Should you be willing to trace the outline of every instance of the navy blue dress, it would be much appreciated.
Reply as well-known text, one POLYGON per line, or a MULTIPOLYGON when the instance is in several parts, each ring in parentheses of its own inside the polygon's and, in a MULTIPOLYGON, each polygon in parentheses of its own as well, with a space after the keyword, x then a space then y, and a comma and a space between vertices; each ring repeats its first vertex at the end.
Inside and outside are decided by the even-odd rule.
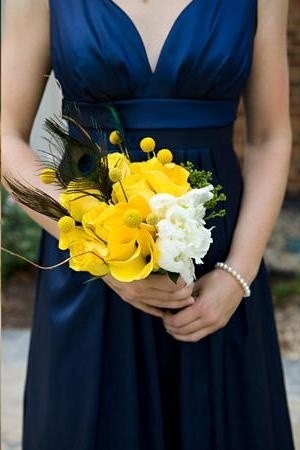
MULTIPOLYGON (((50 271, 43 271, 39 274, 25 393, 23 450, 292 450, 293 446, 271 296, 263 262, 252 286, 252 297, 242 302, 226 326, 196 343, 180 343, 166 333, 161 320, 141 312, 123 301, 100 280, 84 284, 87 274, 73 272, 66 266, 50 271)), ((81 121, 93 133, 95 120, 108 132, 113 126, 103 99, 108 97, 116 102, 123 120, 126 136, 137 158, 141 155, 137 150, 139 138, 148 135, 155 137, 159 147, 171 147, 177 160, 191 160, 201 168, 214 171, 214 183, 221 183, 227 195, 226 217, 215 222, 214 242, 202 266, 198 268, 198 276, 212 269, 216 261, 223 261, 227 255, 236 221, 243 187, 240 168, 232 146, 232 129, 240 96, 249 75, 256 24, 256 0, 240 0, 233 3, 228 0, 193 0, 179 15, 165 41, 155 71, 151 71, 145 48, 135 26, 127 14, 111 0, 50 0, 52 64, 64 94, 63 110, 81 121)), ((41 245, 41 264, 48 265, 61 261, 66 255, 59 251, 55 240, 44 233, 41 245)))

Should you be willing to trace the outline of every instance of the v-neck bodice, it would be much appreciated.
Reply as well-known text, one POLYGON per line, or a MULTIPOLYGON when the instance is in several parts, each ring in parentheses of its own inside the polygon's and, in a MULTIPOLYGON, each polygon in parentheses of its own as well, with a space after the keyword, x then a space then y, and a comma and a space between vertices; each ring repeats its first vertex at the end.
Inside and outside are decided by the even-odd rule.
MULTIPOLYGON (((121 15, 123 14, 125 18, 129 22, 129 26, 133 28, 133 32, 136 32, 137 38, 141 43, 141 52, 144 53, 145 59, 153 76, 159 68, 160 61, 164 53, 164 49, 168 44, 170 37, 180 22, 181 16, 185 15, 187 11, 196 0, 189 0, 186 5, 181 5, 181 10, 172 12, 174 13, 168 17, 169 24, 162 24, 163 36, 161 40, 157 38, 158 33, 157 28, 158 24, 155 21, 152 27, 151 21, 148 21, 148 26, 154 36, 153 41, 158 41, 156 44, 157 49, 151 49, 152 52, 157 55, 155 62, 150 63, 150 50, 147 50, 148 46, 151 47, 151 43, 147 43, 142 31, 142 25, 132 18, 129 11, 127 11, 115 0, 110 0, 120 11, 121 15)), ((151 12, 149 11, 144 11, 144 16, 147 12, 147 18, 151 12)), ((139 21, 143 23, 144 19, 139 21)), ((164 14, 161 11, 161 16, 164 14)))
MULTIPOLYGON (((234 5, 228 0, 213 0, 209 2, 202 0, 191 0, 178 15, 170 29, 161 48, 155 70, 152 71, 144 42, 139 31, 128 14, 112 0, 70 0, 66 2, 51 0, 51 10, 52 64, 57 78, 62 86, 64 97, 69 100, 96 102, 108 97, 115 100, 122 100, 142 98, 187 98, 211 100, 238 99, 251 69, 252 49, 256 26, 256 0, 241 0, 234 5)), ((153 26, 160 26, 152 16, 153 26)))

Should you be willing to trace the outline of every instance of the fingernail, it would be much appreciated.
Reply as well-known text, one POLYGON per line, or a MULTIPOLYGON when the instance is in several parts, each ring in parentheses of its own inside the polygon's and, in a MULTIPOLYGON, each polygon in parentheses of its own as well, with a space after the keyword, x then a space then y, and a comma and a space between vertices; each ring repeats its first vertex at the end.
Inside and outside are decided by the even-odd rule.
POLYGON ((190 298, 188 302, 188 304, 194 304, 195 303, 195 299, 194 298, 190 298))

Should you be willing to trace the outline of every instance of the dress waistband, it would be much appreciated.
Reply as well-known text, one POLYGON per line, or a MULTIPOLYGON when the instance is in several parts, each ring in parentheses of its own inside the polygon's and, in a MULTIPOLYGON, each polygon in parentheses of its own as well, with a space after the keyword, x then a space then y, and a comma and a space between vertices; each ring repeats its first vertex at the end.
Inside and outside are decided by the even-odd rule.
MULTIPOLYGON (((203 100, 175 99, 154 99, 140 99, 117 101, 110 104, 116 107, 120 115, 122 123, 124 129, 132 130, 153 129, 185 129, 219 127, 224 127, 231 126, 235 120, 237 114, 238 100, 209 101, 203 100)), ((91 128, 99 127, 103 129, 112 129, 116 128, 116 123, 107 103, 103 102, 91 103, 72 101, 63 99, 62 110, 64 115, 69 116, 76 120, 84 126, 91 128)))
MULTIPOLYGON (((148 135, 155 139, 157 149, 162 148, 170 148, 171 150, 182 149, 196 150, 223 145, 232 145, 233 131, 233 126, 228 126, 226 127, 219 127, 214 129, 210 128, 188 129, 179 129, 175 130, 163 129, 152 129, 146 134, 144 130, 125 130, 126 143, 131 152, 137 149, 139 153, 143 153, 139 150, 141 139, 148 135)), ((116 147, 109 143, 108 139, 106 139, 108 151, 116 151, 116 147)))

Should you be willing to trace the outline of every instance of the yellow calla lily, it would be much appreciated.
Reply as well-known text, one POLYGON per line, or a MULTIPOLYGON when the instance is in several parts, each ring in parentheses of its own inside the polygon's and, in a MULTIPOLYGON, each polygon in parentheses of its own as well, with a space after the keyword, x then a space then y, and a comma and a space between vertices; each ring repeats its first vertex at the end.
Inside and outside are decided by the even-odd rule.
POLYGON ((122 261, 114 261, 110 260, 108 261, 110 273, 114 276, 117 280, 125 282, 129 282, 146 278, 151 272, 153 268, 153 262, 151 258, 148 263, 143 256, 140 245, 138 246, 133 254, 129 259, 122 261))
POLYGON ((114 205, 108 205, 106 209, 104 207, 102 212, 99 210, 91 211, 84 216, 83 220, 83 224, 87 223, 94 223, 104 227, 108 230, 123 225, 124 221, 124 217, 127 211, 132 209, 136 209, 140 213, 142 220, 145 220, 147 216, 151 211, 150 207, 147 201, 141 196, 138 195, 133 197, 127 202, 121 202, 114 205), (92 217, 93 213, 95 217, 95 221, 93 222, 92 217))
POLYGON ((131 257, 126 260, 122 261, 109 261, 109 268, 111 275, 119 281, 124 282, 130 282, 139 279, 139 274, 144 271, 145 264, 144 259, 141 255, 140 248, 137 248, 131 257))
POLYGON ((118 280, 127 282, 146 278, 152 271, 156 267, 159 255, 158 251, 156 248, 152 234, 154 228, 142 223, 140 227, 135 229, 124 226, 116 230, 111 230, 109 235, 108 254, 106 259, 112 275, 118 280))
POLYGON ((137 229, 130 228, 124 225, 118 228, 111 229, 109 234, 108 253, 108 260, 127 260, 133 255, 136 250, 136 243, 137 229))
POLYGON ((145 200, 149 200, 155 193, 150 187, 145 178, 140 175, 136 174, 135 175, 131 175, 125 178, 120 182, 115 183, 113 186, 112 195, 112 199, 114 203, 125 202, 136 196, 142 196, 145 200))
POLYGON ((83 239, 87 236, 84 230, 80 227, 75 227, 74 229, 68 232, 65 232, 61 230, 59 236, 59 241, 58 246, 60 250, 65 250, 69 248, 71 244, 77 240, 79 240, 83 239))
POLYGON ((149 254, 153 259, 153 263, 155 264, 158 260, 159 256, 159 252, 156 246, 154 241, 155 231, 155 227, 146 224, 142 224, 139 230, 138 229, 139 232, 137 240, 141 246, 142 253, 145 258, 149 257, 149 254))
MULTIPOLYGON (((144 222, 151 211, 148 203, 142 196, 135 196, 128 202, 122 202, 115 205, 108 205, 103 203, 84 214, 82 221, 83 227, 87 234, 104 242, 115 242, 122 243, 119 238, 124 233, 125 243, 129 240, 135 239, 135 231, 126 226, 125 225, 124 220, 128 211, 133 210, 137 210, 144 222), (129 239, 127 233, 131 233, 129 239), (116 235, 119 235, 118 239, 116 235)), ((148 228, 149 231, 152 228, 148 228)))
POLYGON ((74 241, 70 248, 70 255, 72 258, 69 263, 70 267, 71 268, 76 271, 85 271, 89 272, 92 276, 102 276, 108 273, 108 267, 105 261, 105 256, 107 251, 105 246, 96 241, 89 240, 84 240, 74 241))
POLYGON ((96 196, 100 196, 100 191, 95 189, 86 190, 83 193, 79 192, 74 192, 77 186, 72 183, 72 186, 59 196, 59 200, 63 207, 65 207, 73 218, 77 221, 81 222, 83 215, 87 212, 92 208, 102 203, 96 196))
POLYGON ((156 157, 152 157, 152 158, 146 161, 132 163, 131 162, 130 167, 132 174, 139 174, 144 173, 148 171, 158 170, 162 170, 163 166, 160 162, 156 157))
POLYGON ((143 220, 146 220, 146 218, 151 212, 151 210, 148 202, 143 196, 139 195, 134 195, 136 196, 132 196, 126 204, 128 208, 137 209, 140 213, 143 220))
POLYGON ((191 189, 191 187, 187 180, 189 176, 189 172, 183 167, 171 162, 164 165, 163 166, 163 171, 169 179, 173 181, 175 183, 182 186, 188 187, 188 189, 184 192, 186 192, 191 189))
POLYGON ((82 224, 84 229, 87 234, 94 238, 97 238, 103 242, 107 242, 107 230, 104 226, 105 219, 107 211, 110 209, 110 206, 103 202, 102 203, 92 208, 82 216, 82 224))
POLYGON ((189 190, 190 190, 190 186, 187 182, 181 185, 176 182, 172 181, 165 173, 158 171, 151 171, 153 172, 148 172, 145 175, 147 181, 150 186, 155 193, 165 193, 173 195, 177 197, 181 196, 189 190))
MULTIPOLYGON (((188 182, 189 172, 184 168, 176 164, 170 163, 163 165, 155 156, 148 161, 140 163, 132 163, 130 167, 133 174, 138 175, 143 179, 144 183, 149 186, 150 190, 152 190, 154 194, 159 193, 168 193, 177 196, 181 196, 190 189, 190 185, 188 182)), ((126 194, 127 192, 127 188, 125 188, 126 194)))
POLYGON ((70 232, 61 232, 59 239, 59 249, 64 250, 69 249, 72 258, 69 263, 69 266, 76 271, 86 271, 95 276, 102 276, 108 272, 108 267, 105 262, 105 258, 107 254, 107 245, 98 240, 92 238, 81 228, 77 227, 70 232))

